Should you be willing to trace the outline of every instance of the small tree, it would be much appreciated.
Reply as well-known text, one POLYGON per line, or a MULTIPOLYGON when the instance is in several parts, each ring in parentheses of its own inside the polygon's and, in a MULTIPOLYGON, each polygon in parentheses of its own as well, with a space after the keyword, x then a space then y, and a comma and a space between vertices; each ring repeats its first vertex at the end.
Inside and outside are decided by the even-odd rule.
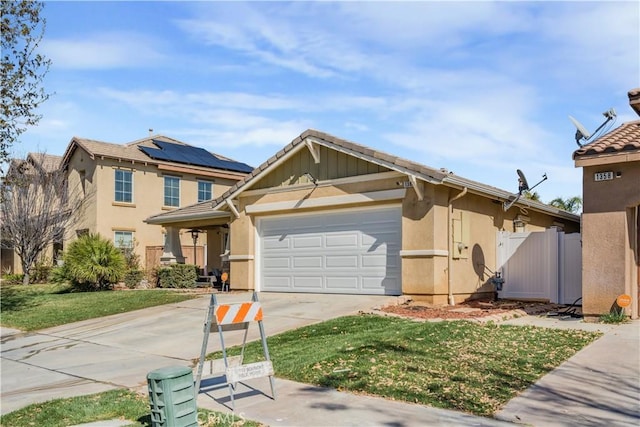
POLYGON ((104 290, 112 288, 112 285, 123 279, 126 267, 124 255, 108 240, 97 234, 90 233, 82 236, 71 243, 64 256, 64 263, 66 272, 73 285, 84 290, 104 290))
POLYGON ((582 198, 578 196, 573 196, 575 197, 567 198, 566 200, 560 197, 554 199, 548 204, 562 210, 574 213, 578 213, 582 207, 582 198))
POLYGON ((42 87, 42 81, 48 71, 51 61, 36 51, 44 33, 45 27, 45 19, 40 16, 44 3, 39 1, 25 0, 2 0, 0 4, 1 16, 1 58, 0 73, 1 81, 0 92, 2 100, 0 111, 0 163, 8 161, 9 149, 18 139, 21 134, 30 126, 36 125, 42 117, 36 113, 37 107, 49 97, 42 87))
POLYGON ((41 155, 44 159, 44 153, 37 156, 31 155, 25 160, 13 160, 0 189, 0 218, 3 244, 7 247, 13 248, 20 258, 24 277, 23 283, 28 285, 30 271, 47 247, 54 242, 62 241, 65 230, 73 225, 76 218, 78 218, 82 207, 82 197, 69 197, 70 193, 64 171, 57 168, 47 169, 35 158, 41 155))

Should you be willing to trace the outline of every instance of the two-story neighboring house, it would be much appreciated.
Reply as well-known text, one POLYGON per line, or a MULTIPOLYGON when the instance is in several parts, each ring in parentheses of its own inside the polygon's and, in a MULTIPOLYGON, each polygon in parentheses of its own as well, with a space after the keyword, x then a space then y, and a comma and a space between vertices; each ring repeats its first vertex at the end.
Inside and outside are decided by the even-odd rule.
MULTIPOLYGON (((61 160, 61 167, 67 171, 69 188, 80 188, 81 197, 86 197, 81 220, 77 224, 74 230, 67 230, 65 242, 73 239, 85 232, 96 232, 112 239, 116 246, 134 246, 141 259, 141 265, 148 269, 158 265, 161 257, 165 238, 164 229, 144 223, 144 219, 160 211, 167 211, 218 197, 252 170, 250 166, 164 136, 155 135, 122 145, 73 137, 61 160)), ((183 232, 180 238, 187 263, 195 263, 209 270, 220 267, 220 255, 224 250, 224 235, 218 234, 206 236, 203 229, 194 245, 193 233, 183 232)))
MULTIPOLYGON (((235 161, 174 139, 159 135, 155 135, 125 144, 118 144, 73 137, 58 164, 66 172, 69 192, 84 199, 73 228, 65 231, 64 246, 83 233, 98 233, 112 240, 117 247, 132 246, 140 258, 141 268, 149 269, 159 265, 166 236, 163 228, 143 222, 145 218, 162 211, 168 211, 218 197, 240 180, 254 168, 243 163, 235 161)), ((183 247, 183 254, 179 261, 196 264, 208 270, 221 267, 220 253, 224 252, 226 234, 220 233, 208 233, 203 229, 197 232, 197 241, 194 245, 193 233, 186 229, 178 237, 183 247)))

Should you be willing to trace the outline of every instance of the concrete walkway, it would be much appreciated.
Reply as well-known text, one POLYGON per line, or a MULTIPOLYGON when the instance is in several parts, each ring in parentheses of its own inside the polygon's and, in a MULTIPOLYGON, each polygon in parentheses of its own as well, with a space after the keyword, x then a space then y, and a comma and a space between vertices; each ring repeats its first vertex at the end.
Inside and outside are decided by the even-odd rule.
MULTIPOLYGON (((270 399, 270 388, 267 379, 252 380, 240 386, 235 402, 238 415, 274 426, 353 426, 357 425, 412 426, 433 425, 437 426, 508 425, 514 422, 538 426, 639 425, 640 418, 640 321, 617 326, 587 324, 576 320, 566 321, 529 316, 504 323, 596 330, 604 331, 606 335, 584 349, 505 406, 495 419, 482 418, 456 412, 347 393, 276 379, 277 400, 270 399)), ((185 302, 71 324, 27 334, 1 327, 2 342, 0 410, 3 415, 31 403, 125 387, 146 393, 146 374, 155 369, 175 365, 192 366, 200 351, 203 325, 209 301, 209 296, 185 302)), ((264 325, 268 335, 342 315, 351 314, 396 301, 395 297, 371 297, 340 295, 260 294, 265 313, 264 325)), ((198 396, 198 406, 230 413, 227 386, 208 384, 207 390, 198 396)), ((247 301, 251 294, 225 294, 219 296, 221 303, 247 301)), ((208 351, 219 349, 219 340, 212 334, 208 351)), ((241 340, 240 333, 226 339, 229 346, 241 340)), ((257 328, 250 328, 250 339, 257 336, 257 328)))
POLYGON ((530 317, 504 322, 514 324, 532 324, 540 326, 604 331, 605 335, 575 355, 510 402, 496 415, 497 419, 536 426, 640 426, 640 321, 619 325, 601 325, 584 323, 578 320, 539 319, 530 317))

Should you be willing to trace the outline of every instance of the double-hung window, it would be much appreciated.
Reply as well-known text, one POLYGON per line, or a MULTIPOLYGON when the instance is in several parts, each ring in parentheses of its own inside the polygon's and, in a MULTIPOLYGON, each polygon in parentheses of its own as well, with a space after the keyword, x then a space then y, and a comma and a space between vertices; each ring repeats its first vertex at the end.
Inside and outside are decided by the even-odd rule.
POLYGON ((129 249, 133 248, 133 231, 114 231, 114 246, 121 250, 129 249))
POLYGON ((127 170, 115 169, 115 201, 125 203, 132 203, 133 199, 132 195, 133 189, 133 176, 132 171, 127 170))
POLYGON ((200 181, 199 179, 198 184, 198 202, 202 202, 204 201, 211 200, 212 196, 212 182, 208 181, 200 181))
POLYGON ((179 207, 180 203, 180 180, 178 177, 170 176, 164 176, 164 206, 175 207, 179 207))

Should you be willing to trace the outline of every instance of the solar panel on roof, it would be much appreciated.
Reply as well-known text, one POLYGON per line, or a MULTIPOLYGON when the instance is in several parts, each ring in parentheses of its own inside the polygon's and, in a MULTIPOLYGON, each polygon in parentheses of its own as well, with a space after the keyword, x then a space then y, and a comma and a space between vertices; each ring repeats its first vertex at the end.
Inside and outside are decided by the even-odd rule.
POLYGON ((244 163, 220 159, 208 151, 198 147, 170 143, 163 141, 153 140, 152 142, 159 148, 139 146, 140 150, 153 159, 193 165, 247 173, 253 171, 252 167, 244 163))

